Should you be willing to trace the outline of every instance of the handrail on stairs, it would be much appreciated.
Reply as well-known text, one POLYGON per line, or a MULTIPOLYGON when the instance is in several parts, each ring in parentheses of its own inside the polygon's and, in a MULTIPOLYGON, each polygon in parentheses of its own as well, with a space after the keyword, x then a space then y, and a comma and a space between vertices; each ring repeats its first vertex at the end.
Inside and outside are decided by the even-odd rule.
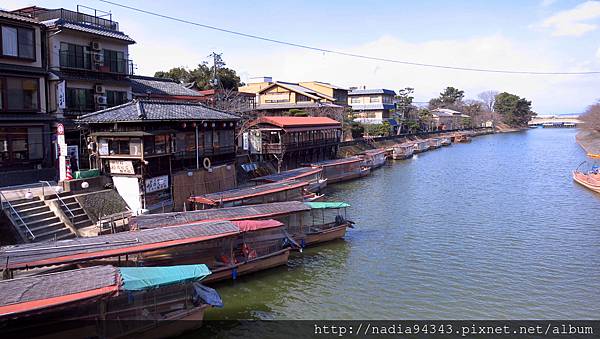
POLYGON ((20 215, 14 208, 10 202, 4 195, 2 191, 0 191, 0 207, 4 212, 4 203, 6 203, 10 209, 18 219, 23 225, 31 237, 31 240, 35 240, 35 236, 24 221, 20 215))
MULTIPOLYGON (((72 221, 75 217, 72 211, 71 210, 62 199, 59 195, 55 188, 47 181, 40 181, 40 183, 45 184, 53 191, 55 195, 58 200, 70 215, 71 222, 72 221)), ((44 193, 44 185, 42 185, 42 195, 45 196, 44 193)))

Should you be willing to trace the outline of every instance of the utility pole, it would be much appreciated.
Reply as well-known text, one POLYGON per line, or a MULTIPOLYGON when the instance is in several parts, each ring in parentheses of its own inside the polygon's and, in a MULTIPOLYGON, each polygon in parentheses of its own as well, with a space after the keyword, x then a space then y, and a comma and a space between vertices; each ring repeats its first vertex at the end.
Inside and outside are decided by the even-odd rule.
POLYGON ((220 80, 218 76, 218 71, 219 65, 222 63, 221 54, 213 52, 208 56, 213 58, 213 77, 211 81, 211 84, 213 88, 223 90, 222 82, 220 80))

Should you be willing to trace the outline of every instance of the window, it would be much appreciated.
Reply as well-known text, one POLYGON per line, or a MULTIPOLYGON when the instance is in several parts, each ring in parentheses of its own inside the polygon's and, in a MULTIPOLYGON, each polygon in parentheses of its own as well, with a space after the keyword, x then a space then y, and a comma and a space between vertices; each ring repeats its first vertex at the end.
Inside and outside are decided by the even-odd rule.
POLYGON ((39 92, 39 80, 30 78, 14 78, 10 77, 2 78, 0 76, 0 110, 5 111, 39 111, 39 105, 38 96, 39 92))
POLYGON ((68 110, 77 111, 85 111, 94 110, 94 89, 71 88, 67 88, 67 95, 66 102, 68 110))
POLYGON ((10 162, 15 162, 31 160, 41 160, 43 157, 43 149, 42 128, 40 127, 20 128, 8 127, 0 128, 0 166, 10 162))
POLYGON ((156 135, 154 141, 154 150, 156 154, 163 154, 167 153, 168 149, 167 144, 167 136, 165 135, 156 135))
POLYGON ((104 50, 104 65, 110 72, 115 73, 125 73, 125 68, 126 62, 124 56, 124 52, 107 50, 104 50))
POLYGON ((379 96, 370 96, 370 103, 377 103, 382 102, 379 100, 381 100, 379 96))
POLYGON ((361 101, 359 97, 352 97, 351 99, 351 103, 360 103, 361 101))
POLYGON ((310 100, 308 97, 303 95, 297 94, 296 97, 296 101, 299 102, 306 102, 310 100))
POLYGON ((34 30, 29 28, 5 26, 2 26, 1 32, 2 42, 2 55, 27 59, 35 59, 35 45, 34 30))
POLYGON ((75 68, 84 69, 91 69, 91 63, 89 47, 74 44, 66 43, 62 42, 60 50, 60 63, 61 67, 75 68))
POLYGON ((123 104, 127 102, 127 92, 123 91, 106 91, 107 103, 108 107, 117 106, 123 104))
POLYGON ((115 138, 117 139, 112 139, 108 140, 109 154, 112 155, 129 155, 130 153, 130 142, 129 138, 115 138))

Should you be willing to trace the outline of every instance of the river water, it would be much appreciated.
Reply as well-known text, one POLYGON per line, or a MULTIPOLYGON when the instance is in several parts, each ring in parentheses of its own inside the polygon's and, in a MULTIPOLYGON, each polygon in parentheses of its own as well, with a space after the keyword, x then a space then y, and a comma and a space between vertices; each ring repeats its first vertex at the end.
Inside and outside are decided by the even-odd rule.
POLYGON ((585 154, 575 142, 576 129, 536 129, 524 132, 475 137, 471 144, 458 144, 422 154, 410 160, 393 162, 364 179, 330 186, 327 193, 330 199, 351 203, 348 215, 358 227, 349 230, 345 240, 306 250, 303 254, 295 254, 287 266, 217 285, 226 307, 208 311, 207 319, 600 319, 600 196, 574 183, 569 172, 585 159, 585 154))

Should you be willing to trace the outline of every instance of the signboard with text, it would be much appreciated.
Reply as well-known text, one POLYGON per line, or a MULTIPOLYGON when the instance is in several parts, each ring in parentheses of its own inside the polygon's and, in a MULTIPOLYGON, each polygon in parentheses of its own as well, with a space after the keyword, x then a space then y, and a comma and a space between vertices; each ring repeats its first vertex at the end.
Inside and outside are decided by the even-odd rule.
POLYGON ((162 190, 168 189, 169 187, 169 182, 168 175, 162 175, 164 176, 153 177, 155 178, 150 178, 145 180, 145 191, 146 193, 150 193, 162 190))
POLYGON ((135 172, 132 161, 124 160, 110 160, 109 162, 110 170, 111 174, 135 174, 135 172))

